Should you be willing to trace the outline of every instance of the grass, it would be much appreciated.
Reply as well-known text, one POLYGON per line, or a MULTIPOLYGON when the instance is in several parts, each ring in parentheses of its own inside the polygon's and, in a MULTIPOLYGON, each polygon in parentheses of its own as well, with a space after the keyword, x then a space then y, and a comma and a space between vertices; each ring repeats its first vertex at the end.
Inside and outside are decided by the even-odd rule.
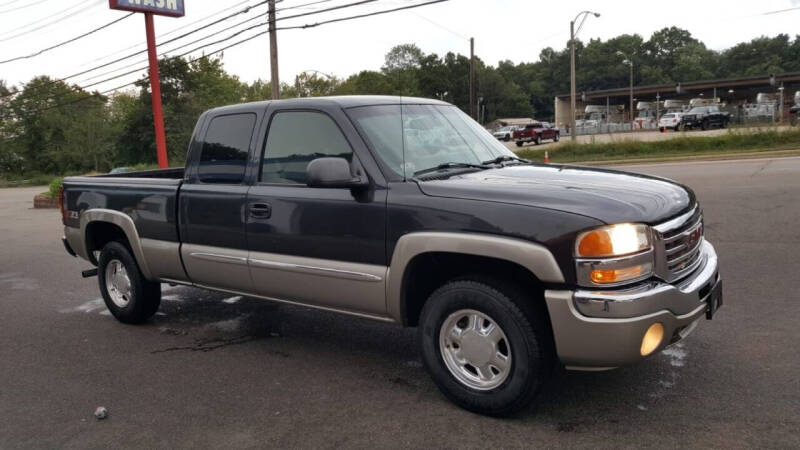
POLYGON ((30 173, 28 174, 23 174, 17 175, 5 174, 0 176, 0 188, 16 187, 39 186, 48 185, 59 176, 52 174, 30 173))
POLYGON ((764 129, 755 131, 745 131, 729 130, 726 134, 715 136, 693 136, 689 132, 678 137, 655 141, 622 140, 617 142, 589 143, 581 143, 563 142, 556 146, 523 149, 518 152, 518 156, 538 161, 542 159, 544 150, 548 150, 551 162, 562 162, 618 160, 658 158, 679 156, 718 155, 753 152, 800 149, 800 129, 780 131, 772 129, 764 129))

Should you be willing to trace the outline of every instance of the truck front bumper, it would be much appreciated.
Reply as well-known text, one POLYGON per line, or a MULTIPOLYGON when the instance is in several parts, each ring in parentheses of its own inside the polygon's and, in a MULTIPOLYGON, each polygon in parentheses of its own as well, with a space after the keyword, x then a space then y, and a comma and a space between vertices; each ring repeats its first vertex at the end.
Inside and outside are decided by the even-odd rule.
POLYGON ((718 271, 717 254, 710 243, 704 241, 702 257, 705 261, 692 275, 674 285, 659 281, 650 281, 627 289, 598 291, 580 290, 546 290, 545 297, 550 315, 558 357, 569 369, 584 370, 603 370, 638 361, 686 337, 703 317, 710 318, 722 304, 721 281, 718 271), (646 333, 657 322, 663 327, 663 336, 655 350, 642 356, 642 344, 646 333))

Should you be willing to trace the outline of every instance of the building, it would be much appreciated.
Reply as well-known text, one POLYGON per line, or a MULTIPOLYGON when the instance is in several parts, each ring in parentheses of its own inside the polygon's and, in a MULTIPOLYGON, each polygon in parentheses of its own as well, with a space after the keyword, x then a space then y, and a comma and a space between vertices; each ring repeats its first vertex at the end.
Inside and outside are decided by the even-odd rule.
MULTIPOLYGON (((793 93, 800 90, 800 72, 773 74, 726 79, 709 80, 645 86, 633 86, 634 110, 638 102, 654 102, 662 105, 665 100, 684 100, 688 106, 691 99, 708 99, 712 103, 716 103, 731 113, 733 120, 745 121, 753 117, 766 117, 771 114, 771 120, 776 121, 787 115, 794 102, 792 98, 793 93)), ((594 91, 578 92, 576 96, 576 120, 580 123, 585 117, 588 105, 592 111, 601 110, 607 105, 608 114, 603 116, 609 118, 608 123, 621 120, 628 124, 632 121, 630 110, 630 86, 594 91), (611 111, 616 109, 624 109, 622 113, 611 111)), ((563 94, 555 97, 555 123, 565 130, 570 122, 570 94, 563 94)), ((659 116, 664 111, 658 111, 659 116)))

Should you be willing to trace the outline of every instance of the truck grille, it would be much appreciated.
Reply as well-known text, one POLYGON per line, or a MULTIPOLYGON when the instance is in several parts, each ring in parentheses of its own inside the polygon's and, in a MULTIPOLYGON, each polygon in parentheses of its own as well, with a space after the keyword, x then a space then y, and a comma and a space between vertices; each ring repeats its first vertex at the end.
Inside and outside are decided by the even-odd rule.
POLYGON ((679 220, 678 223, 669 222, 662 227, 656 226, 655 228, 658 232, 659 243, 661 248, 663 257, 661 274, 663 278, 670 282, 678 280, 689 274, 702 263, 701 253, 704 236, 704 230, 702 214, 698 207, 691 213, 686 215, 683 220, 679 220))

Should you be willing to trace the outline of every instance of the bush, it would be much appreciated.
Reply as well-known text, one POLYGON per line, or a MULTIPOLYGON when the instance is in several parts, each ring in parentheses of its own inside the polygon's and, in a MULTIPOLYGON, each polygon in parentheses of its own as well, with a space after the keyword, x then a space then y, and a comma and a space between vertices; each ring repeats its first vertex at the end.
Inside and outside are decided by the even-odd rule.
POLYGON ((58 193, 63 183, 63 177, 56 177, 50 182, 49 187, 48 195, 51 197, 56 198, 58 197, 58 193))

